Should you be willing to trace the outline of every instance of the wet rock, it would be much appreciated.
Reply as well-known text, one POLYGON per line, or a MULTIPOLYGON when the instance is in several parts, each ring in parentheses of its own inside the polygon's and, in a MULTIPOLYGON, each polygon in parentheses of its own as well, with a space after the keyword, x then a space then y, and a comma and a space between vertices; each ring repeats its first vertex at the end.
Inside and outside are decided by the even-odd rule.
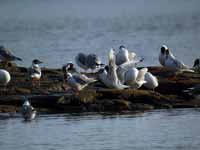
POLYGON ((162 67, 148 67, 149 71, 153 74, 157 76, 159 81, 159 86, 154 90, 156 91, 149 90, 143 87, 138 90, 129 89, 121 90, 109 89, 105 88, 101 82, 97 82, 92 84, 83 90, 77 93, 65 91, 71 88, 69 86, 63 83, 63 75, 61 69, 42 68, 43 75, 40 82, 40 86, 33 86, 28 76, 27 68, 19 67, 14 64, 6 65, 0 63, 0 65, 6 68, 10 73, 12 78, 10 83, 5 88, 0 88, 0 112, 4 112, 12 110, 15 108, 20 108, 23 102, 22 97, 24 94, 28 97, 32 104, 35 108, 42 112, 49 112, 53 113, 64 112, 81 112, 90 111, 101 112, 110 111, 115 112, 144 110, 159 109, 163 108, 168 109, 173 108, 200 107, 200 100, 198 99, 199 93, 197 93, 198 89, 194 92, 188 91, 186 93, 187 89, 200 84, 200 74, 196 73, 190 73, 186 72, 181 74, 175 74, 169 70, 162 67))

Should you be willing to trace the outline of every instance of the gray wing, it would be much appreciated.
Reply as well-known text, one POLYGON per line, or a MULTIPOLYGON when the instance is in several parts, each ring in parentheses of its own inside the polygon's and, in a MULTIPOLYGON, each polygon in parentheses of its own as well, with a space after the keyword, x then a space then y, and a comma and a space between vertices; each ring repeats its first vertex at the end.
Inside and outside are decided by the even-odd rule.
POLYGON ((78 55, 76 57, 76 61, 78 61, 82 64, 85 65, 86 55, 82 53, 78 53, 78 55))
POLYGON ((73 79, 74 77, 75 81, 83 85, 84 84, 86 84, 91 83, 96 81, 96 80, 92 78, 88 78, 88 77, 82 74, 75 74, 74 76, 73 74, 73 79))
POLYGON ((95 54, 90 54, 87 56, 86 63, 88 67, 88 68, 95 69, 99 63, 100 65, 101 63, 100 58, 95 54))
POLYGON ((11 52, 5 49, 1 49, 0 51, 0 55, 6 58, 13 58, 14 57, 11 53, 11 52))

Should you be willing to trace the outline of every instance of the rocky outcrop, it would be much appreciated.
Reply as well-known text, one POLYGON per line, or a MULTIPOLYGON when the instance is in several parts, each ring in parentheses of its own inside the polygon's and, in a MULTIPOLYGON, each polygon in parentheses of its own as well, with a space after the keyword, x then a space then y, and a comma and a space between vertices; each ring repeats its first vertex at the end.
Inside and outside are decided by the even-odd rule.
POLYGON ((105 112, 142 111, 154 109, 171 108, 177 108, 200 107, 200 101, 198 93, 195 95, 187 89, 199 84, 200 84, 200 73, 188 73, 175 74, 169 70, 162 67, 154 66, 156 67, 147 67, 151 72, 158 77, 159 82, 159 86, 154 91, 146 89, 143 87, 138 90, 128 89, 122 90, 106 89, 102 83, 98 82, 92 84, 82 91, 75 93, 69 90, 70 89, 67 85, 63 83, 63 77, 61 69, 56 69, 42 68, 43 75, 41 81, 41 86, 32 86, 27 73, 27 68, 22 67, 18 67, 14 64, 5 64, 0 64, 1 68, 6 68, 6 70, 10 72, 12 78, 10 83, 5 87, 1 86, 0 91, 0 112, 10 112, 19 111, 21 106, 23 102, 23 96, 27 96, 30 100, 33 106, 40 112, 56 113, 63 112, 84 112, 88 111, 97 112, 105 112))

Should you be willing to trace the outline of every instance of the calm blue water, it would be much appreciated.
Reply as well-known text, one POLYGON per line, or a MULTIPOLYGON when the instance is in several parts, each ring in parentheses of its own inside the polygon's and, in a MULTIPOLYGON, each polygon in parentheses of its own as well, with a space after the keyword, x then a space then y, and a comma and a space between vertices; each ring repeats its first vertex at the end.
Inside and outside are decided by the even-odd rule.
POLYGON ((64 150, 62 149, 71 150, 123 150, 121 149, 130 150, 174 150, 198 150, 200 146, 200 116, 200 109, 180 109, 178 110, 171 110, 153 111, 142 114, 122 115, 111 115, 85 114, 79 115, 75 114, 51 115, 42 115, 32 122, 24 122, 22 118, 0 119, 0 149, 5 150, 13 150, 11 149, 20 150, 64 150))
POLYGON ((200 55, 200 8, 200 0, 110 0, 25 0, 0 0, 0 44, 10 48, 17 55, 23 58, 24 62, 19 64, 29 66, 33 58, 39 58, 45 62, 42 66, 59 67, 69 61, 73 61, 74 56, 81 51, 88 52, 96 52, 106 62, 108 50, 112 47, 117 49, 122 43, 140 56, 146 57, 143 65, 158 65, 157 57, 159 49, 162 44, 167 44, 178 58, 182 59, 187 65, 192 65, 194 59, 200 55))
MULTIPOLYGON (((111 47, 117 48, 122 44, 146 59, 142 65, 158 65, 157 57, 161 44, 167 44, 176 56, 184 61, 187 65, 192 65, 194 59, 200 55, 200 0, 89 0, 0 0, 0 44, 10 48, 17 56, 22 57, 24 61, 19 65, 29 66, 33 58, 38 58, 45 62, 42 66, 55 67, 59 67, 63 64, 69 61, 73 61, 74 56, 79 52, 83 51, 87 53, 91 52, 96 53, 101 57, 103 61, 107 61, 107 53, 111 47)), ((186 110, 156 111, 138 115, 110 115, 106 116, 100 115, 71 115, 67 114, 63 115, 41 115, 34 121, 26 123, 19 117, 8 119, 0 119, 0 150, 42 150, 46 149, 53 150, 63 149, 72 150, 113 150, 122 149, 131 150, 135 149, 140 150, 172 150, 176 149, 191 150, 197 150, 200 146, 200 110, 187 109, 186 110)))

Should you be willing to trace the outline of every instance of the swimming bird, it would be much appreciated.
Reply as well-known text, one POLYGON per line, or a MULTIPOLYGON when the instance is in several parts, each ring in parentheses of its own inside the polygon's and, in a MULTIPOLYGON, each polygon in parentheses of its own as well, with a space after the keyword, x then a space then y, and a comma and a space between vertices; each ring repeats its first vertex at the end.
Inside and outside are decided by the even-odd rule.
POLYGON ((145 74, 146 74, 148 70, 147 68, 143 68, 139 70, 136 68, 132 68, 130 69, 125 73, 124 80, 126 85, 128 85, 134 89, 138 89, 139 88, 144 84, 146 83, 145 78, 145 74))
POLYGON ((36 82, 39 86, 40 84, 40 79, 42 75, 42 72, 40 67, 39 64, 43 63, 43 62, 37 59, 34 59, 32 62, 32 64, 28 71, 29 71, 29 76, 32 82, 32 85, 35 85, 36 82))
POLYGON ((82 74, 73 74, 69 72, 67 72, 64 78, 65 78, 65 79, 67 83, 73 90, 77 91, 77 92, 82 90, 87 86, 89 86, 87 85, 96 81, 96 79, 90 78, 89 79, 86 75, 82 74))
POLYGON ((110 50, 108 58, 109 62, 108 66, 106 66, 103 68, 99 70, 98 75, 100 80, 106 87, 114 89, 122 89, 129 88, 129 86, 123 85, 118 78, 116 70, 117 70, 117 67, 115 61, 115 57, 114 50, 112 47, 111 50, 110 50))
POLYGON ((200 59, 199 58, 195 60, 194 63, 193 68, 196 72, 200 72, 200 59))
POLYGON ((100 58, 95 54, 91 54, 87 55, 83 53, 78 53, 78 54, 75 58, 76 64, 81 68, 87 71, 89 69, 93 70, 98 69, 102 66, 104 66, 104 64, 102 64, 100 58))
POLYGON ((30 121, 34 119, 35 119, 37 111, 33 108, 28 100, 28 98, 24 103, 22 107, 22 108, 21 112, 23 117, 25 120, 26 121, 30 121))
POLYGON ((148 72, 146 73, 145 74, 145 78, 144 79, 146 82, 144 85, 146 88, 154 90, 157 86, 158 88, 158 80, 154 75, 149 72, 148 72))
POLYGON ((166 45, 162 45, 160 51, 159 57, 159 61, 162 66, 165 66, 165 60, 166 50, 168 50, 168 47, 166 45))
POLYGON ((188 72, 195 72, 192 70, 181 61, 176 58, 168 48, 165 52, 165 62, 164 66, 167 68, 171 69, 172 71, 179 72, 185 72, 183 71, 188 72))
POLYGON ((11 79, 10 73, 7 71, 3 69, 0 69, 0 85, 6 86, 10 81, 11 79))
POLYGON ((4 61, 5 62, 19 60, 17 61, 22 61, 22 59, 13 55, 10 51, 3 46, 0 46, 0 60, 4 61))
POLYGON ((136 58, 136 54, 133 52, 128 52, 130 51, 126 49, 125 46, 122 45, 119 47, 119 51, 116 55, 116 65, 120 65, 124 63, 135 59, 136 58))

